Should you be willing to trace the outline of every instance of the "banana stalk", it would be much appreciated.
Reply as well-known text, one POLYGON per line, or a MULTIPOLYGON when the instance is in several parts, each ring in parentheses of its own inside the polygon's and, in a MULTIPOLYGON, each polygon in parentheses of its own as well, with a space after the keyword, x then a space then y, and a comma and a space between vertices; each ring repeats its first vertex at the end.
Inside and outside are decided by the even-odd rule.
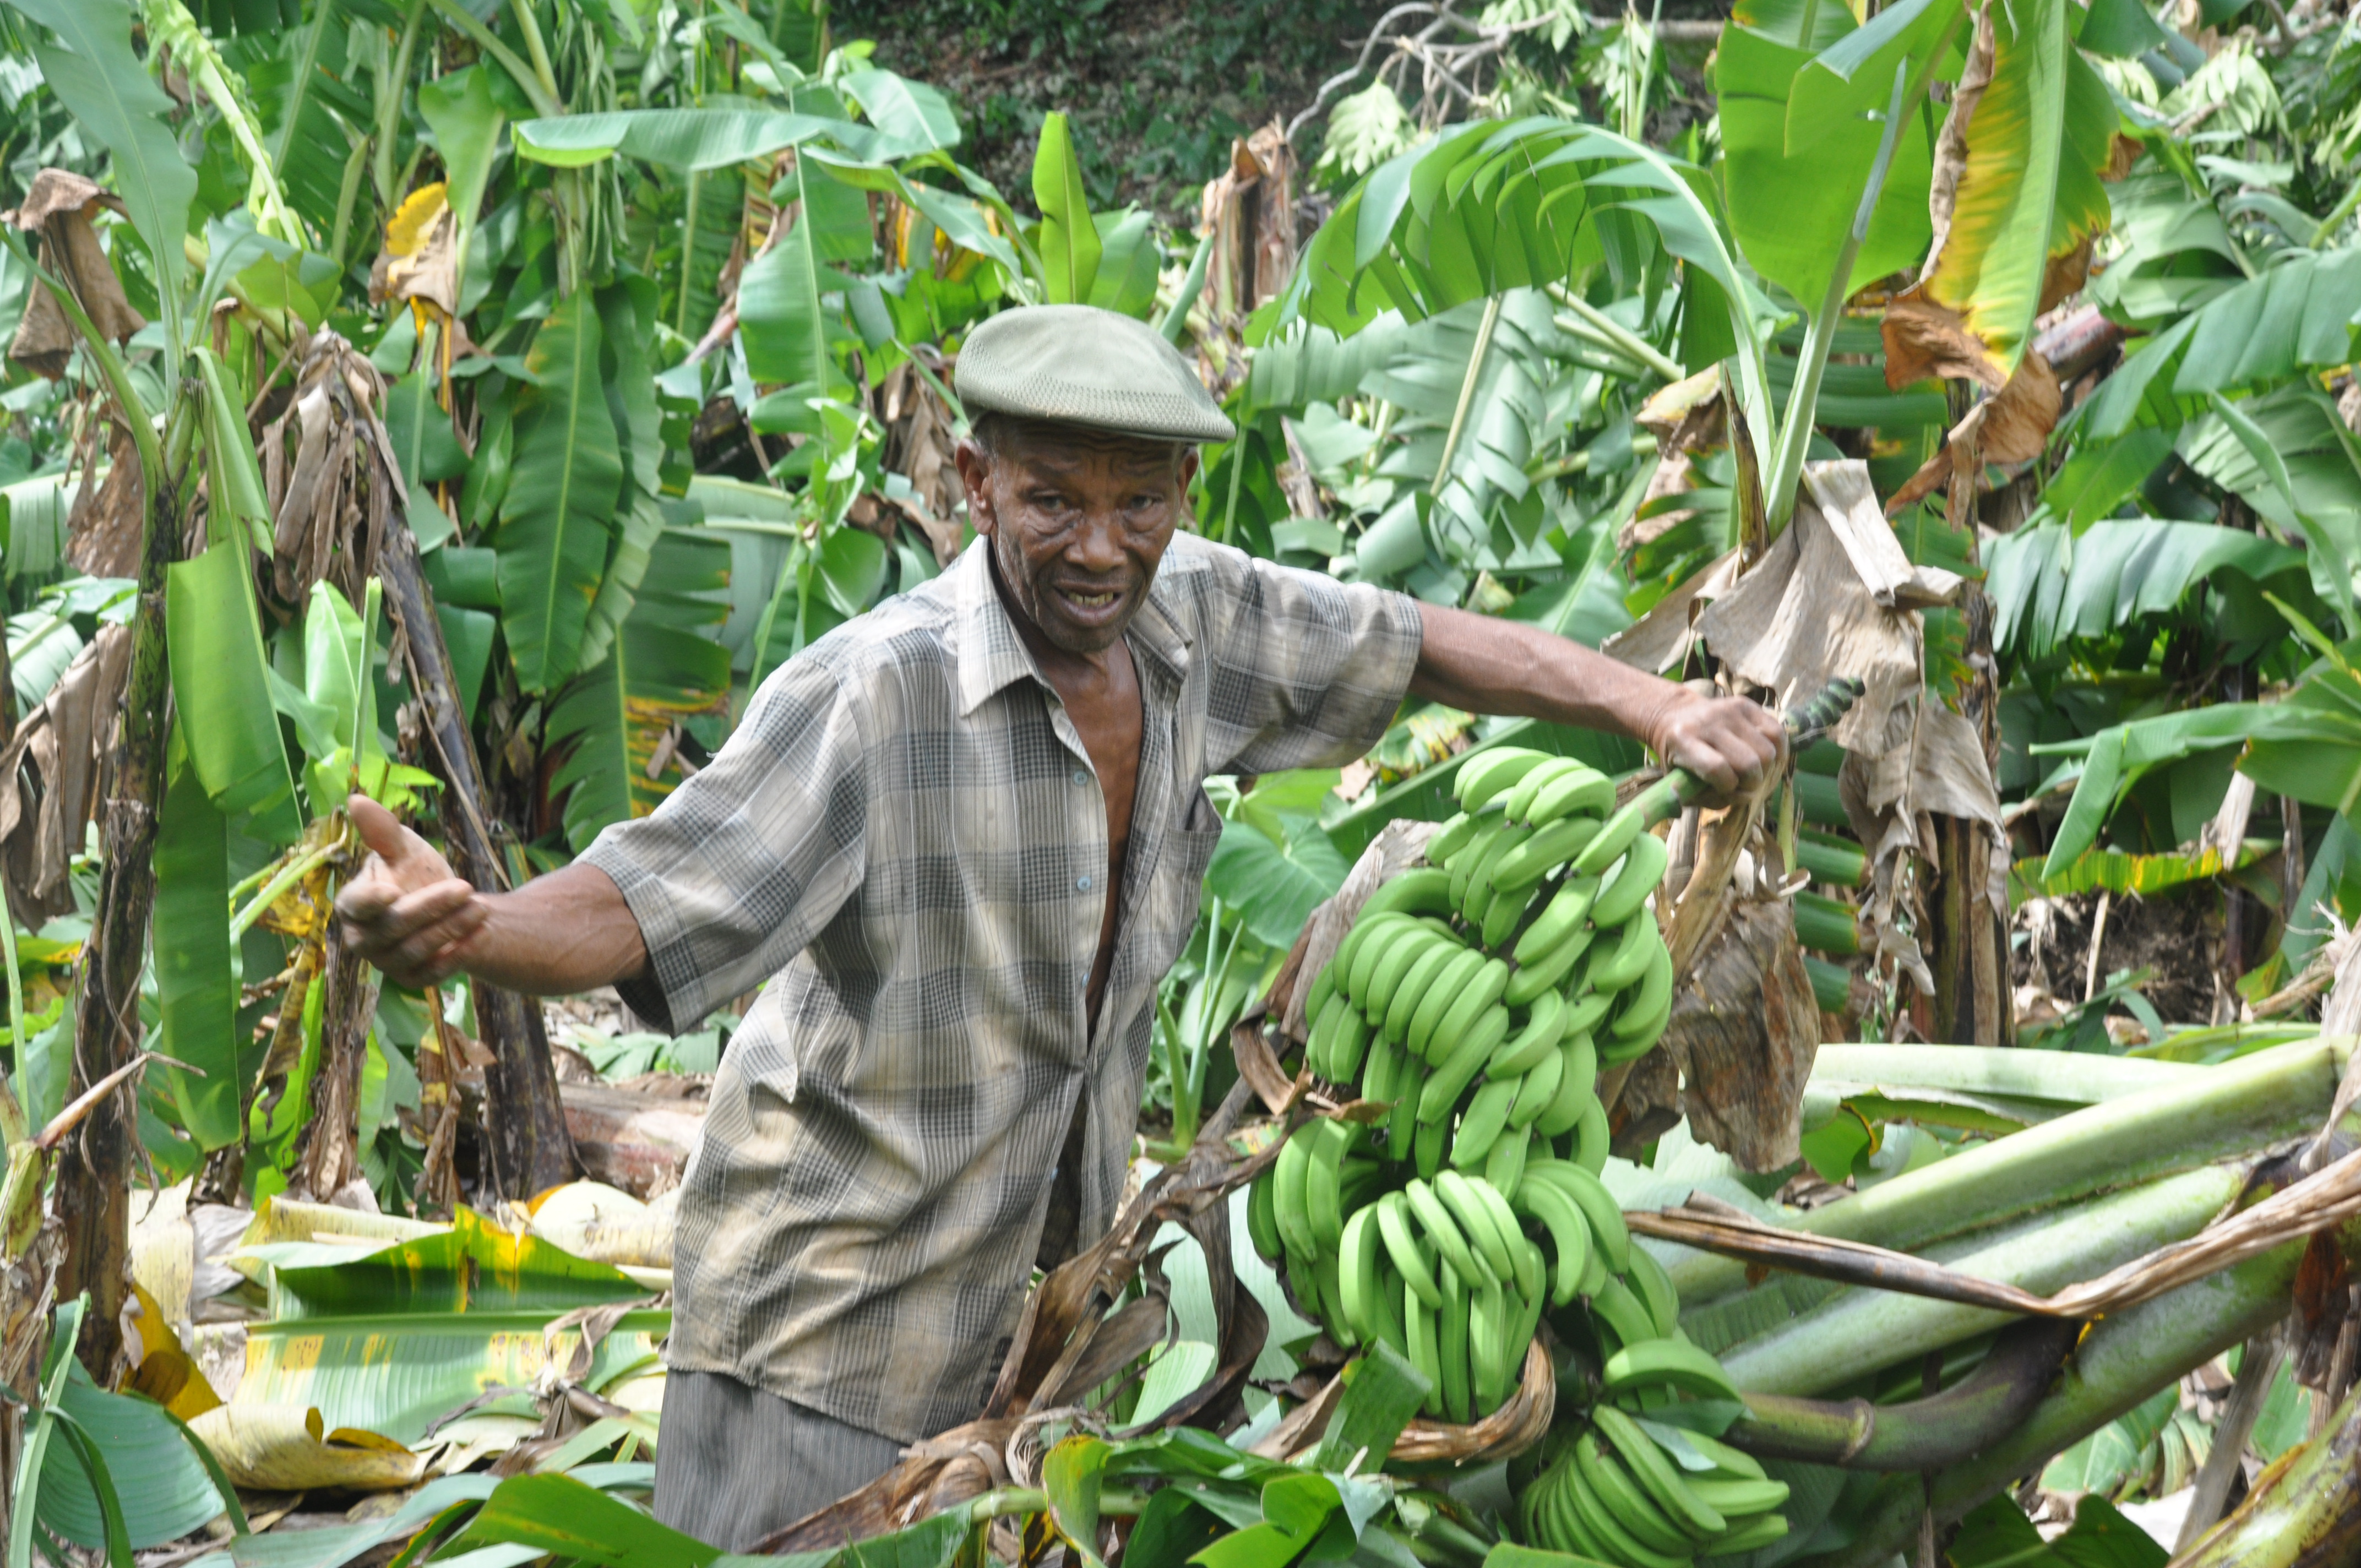
MULTIPOLYGON (((1859 1533, 1848 1548, 1813 1562, 1813 1568, 1882 1568, 1917 1538, 1922 1514, 1931 1509, 1938 1524, 1951 1523, 2067 1448, 2238 1343, 2267 1330, 2287 1314, 2305 1243, 2296 1242, 2132 1308, 2091 1326, 2056 1387, 2020 1425, 1971 1460, 1937 1473, 1930 1488, 1918 1475, 1897 1475, 1864 1512, 1859 1533)), ((2319 1568, 2351 1557, 2226 1553, 2204 1559, 2205 1568, 2224 1564, 2299 1564, 2319 1568)), ((2291 1526, 2275 1535, 2282 1547, 2302 1544, 2303 1528, 2291 1526)), ((2233 1520, 2198 1549, 2202 1552, 2230 1536, 2233 1520)), ((2194 1552, 2177 1568, 2197 1568, 2194 1552)))
MULTIPOLYGON (((1907 1252, 2104 1192, 2142 1183, 2315 1132, 2329 1105, 2353 1046, 2315 1039, 2269 1049, 2177 1081, 2080 1111, 1888 1181, 1850 1199, 1795 1217, 1791 1228, 1804 1234, 1859 1241, 1907 1252)), ((1685 1308, 1696 1309, 1747 1288, 1744 1263, 1693 1254, 1669 1270, 1685 1308)))
MULTIPOLYGON (((2000 1310, 1883 1291, 1849 1289, 1794 1321, 1718 1354, 1734 1381, 1752 1393, 1813 1395, 2002 1326, 2012 1320, 2000 1310)), ((2246 1185, 2247 1169, 2235 1164, 2204 1167, 2132 1190, 2108 1196, 1989 1242, 1969 1255, 1943 1260, 1965 1273, 2046 1294, 2193 1235, 2234 1201, 2246 1185)))

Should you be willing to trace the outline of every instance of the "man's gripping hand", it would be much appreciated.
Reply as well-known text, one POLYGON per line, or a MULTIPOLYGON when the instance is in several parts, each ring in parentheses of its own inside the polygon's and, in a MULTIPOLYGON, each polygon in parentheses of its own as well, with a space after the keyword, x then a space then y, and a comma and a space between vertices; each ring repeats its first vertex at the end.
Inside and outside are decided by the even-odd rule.
POLYGON ((415 989, 436 983, 463 967, 467 948, 489 918, 489 905, 424 839, 401 825, 389 810, 357 793, 348 800, 348 815, 371 852, 360 873, 337 895, 336 911, 352 948, 401 986, 415 989))
POLYGON ((1706 695, 1686 686, 1674 685, 1645 729, 1649 743, 1668 766, 1687 770, 1712 792, 1704 804, 1715 805, 1757 794, 1783 762, 1787 738, 1779 718, 1769 709, 1744 698, 1706 695))

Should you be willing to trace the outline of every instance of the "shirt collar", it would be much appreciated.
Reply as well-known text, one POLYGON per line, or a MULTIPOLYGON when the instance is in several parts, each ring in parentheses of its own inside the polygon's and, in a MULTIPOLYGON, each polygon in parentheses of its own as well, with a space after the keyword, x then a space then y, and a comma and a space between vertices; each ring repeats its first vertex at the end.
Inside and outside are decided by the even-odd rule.
MULTIPOLYGON (((974 539, 952 566, 958 644, 957 656, 961 717, 970 716, 993 696, 1018 679, 1027 677, 1049 685, 1031 652, 1017 632, 993 582, 987 538, 974 539)), ((1126 631, 1132 650, 1176 689, 1189 669, 1190 640, 1167 603, 1171 589, 1170 572, 1159 571, 1148 600, 1126 631)))

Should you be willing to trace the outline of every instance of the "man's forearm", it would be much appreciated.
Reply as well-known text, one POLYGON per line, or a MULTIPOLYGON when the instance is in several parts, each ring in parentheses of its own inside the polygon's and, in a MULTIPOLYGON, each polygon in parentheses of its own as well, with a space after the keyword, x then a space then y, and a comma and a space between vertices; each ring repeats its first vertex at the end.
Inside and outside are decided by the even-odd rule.
POLYGON ((1653 745, 1660 743, 1658 729, 1667 704, 1678 700, 1682 688, 1584 646, 1530 625, 1441 607, 1422 606, 1422 651, 1410 689, 1421 696, 1475 713, 1533 718, 1607 731, 1653 745))
POLYGON ((648 955, 637 923, 612 880, 594 867, 577 863, 531 881, 511 893, 480 895, 489 911, 485 925, 457 950, 462 970, 488 983, 531 995, 568 995, 641 976, 648 967, 648 955))

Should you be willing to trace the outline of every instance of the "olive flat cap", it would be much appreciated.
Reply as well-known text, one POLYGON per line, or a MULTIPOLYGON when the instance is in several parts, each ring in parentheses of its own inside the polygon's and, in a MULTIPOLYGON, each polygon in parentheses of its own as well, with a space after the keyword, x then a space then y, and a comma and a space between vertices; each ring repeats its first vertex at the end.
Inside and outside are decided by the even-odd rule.
POLYGON ((1091 306, 1047 305, 1009 309, 977 325, 957 356, 955 389, 966 409, 1086 426, 1152 439, 1188 442, 1228 440, 1235 430, 1180 354, 1154 327, 1128 316, 1091 306))

